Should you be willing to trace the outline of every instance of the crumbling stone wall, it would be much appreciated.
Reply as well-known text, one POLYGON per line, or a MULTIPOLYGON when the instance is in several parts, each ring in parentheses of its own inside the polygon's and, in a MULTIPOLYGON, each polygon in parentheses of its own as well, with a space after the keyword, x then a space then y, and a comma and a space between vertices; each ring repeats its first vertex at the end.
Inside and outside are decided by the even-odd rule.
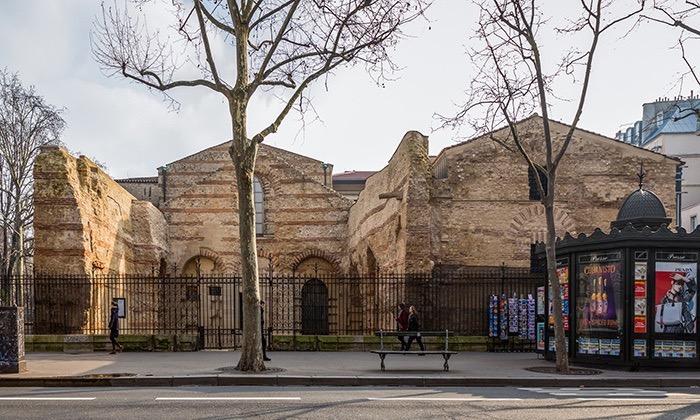
POLYGON ((350 235, 349 240, 349 264, 352 274, 374 274, 378 271, 383 272, 407 272, 431 270, 430 255, 425 252, 430 239, 430 168, 428 154, 428 138, 413 130, 405 135, 385 168, 368 178, 364 189, 351 209, 348 223, 350 235))
POLYGON ((45 282, 34 288, 36 333, 54 333, 57 327, 63 333, 73 333, 104 328, 110 302, 102 298, 106 295, 126 298, 133 314, 157 311, 152 298, 158 291, 146 286, 135 287, 127 282, 110 282, 112 290, 101 290, 95 283, 100 277, 88 277, 94 275, 150 274, 157 271, 165 259, 168 247, 164 217, 151 203, 137 200, 84 155, 76 158, 60 147, 44 147, 37 158, 34 170, 34 212, 34 267, 37 274, 59 274, 54 281, 61 281, 61 275, 84 275, 80 277, 67 278, 59 294, 45 282), (72 319, 66 320, 56 312, 71 307, 72 319))
POLYGON ((50 272, 66 274, 124 274, 150 273, 158 268, 167 251, 167 241, 164 217, 151 203, 137 200, 94 163, 83 156, 75 158, 62 148, 46 147, 39 153, 34 170, 35 186, 34 200, 35 208, 35 246, 34 263, 36 272, 50 272))

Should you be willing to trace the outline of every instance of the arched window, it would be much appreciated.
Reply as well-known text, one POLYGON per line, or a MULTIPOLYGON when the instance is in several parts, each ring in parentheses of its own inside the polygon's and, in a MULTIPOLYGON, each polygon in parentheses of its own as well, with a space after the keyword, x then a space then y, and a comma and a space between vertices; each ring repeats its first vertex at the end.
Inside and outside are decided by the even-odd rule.
POLYGON ((256 235, 264 235, 265 231, 264 199, 264 192, 260 180, 256 177, 254 177, 254 195, 255 213, 256 235))

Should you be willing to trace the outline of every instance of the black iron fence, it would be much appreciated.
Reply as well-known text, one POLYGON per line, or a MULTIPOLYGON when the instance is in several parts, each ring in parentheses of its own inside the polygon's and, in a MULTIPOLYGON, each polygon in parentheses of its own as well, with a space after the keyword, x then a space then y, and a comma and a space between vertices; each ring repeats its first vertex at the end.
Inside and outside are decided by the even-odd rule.
MULTIPOLYGON (((367 335, 380 329, 389 330, 396 328, 397 304, 401 301, 418 309, 422 330, 449 329, 463 335, 488 335, 488 296, 494 293, 523 296, 535 295, 537 286, 544 284, 543 275, 530 273, 527 269, 502 267, 488 268, 481 267, 461 271, 457 274, 385 274, 368 277, 330 276, 278 276, 260 279, 260 294, 265 303, 265 325, 273 335, 296 335, 300 334, 367 335)), ((6 304, 22 300, 26 315, 26 334, 107 334, 107 324, 111 302, 118 301, 122 317, 120 324, 122 334, 197 334, 205 347, 238 347, 242 326, 243 292, 240 276, 169 277, 120 275, 116 276, 82 276, 36 275, 21 279, 11 278, 12 292, 6 295, 6 304)))

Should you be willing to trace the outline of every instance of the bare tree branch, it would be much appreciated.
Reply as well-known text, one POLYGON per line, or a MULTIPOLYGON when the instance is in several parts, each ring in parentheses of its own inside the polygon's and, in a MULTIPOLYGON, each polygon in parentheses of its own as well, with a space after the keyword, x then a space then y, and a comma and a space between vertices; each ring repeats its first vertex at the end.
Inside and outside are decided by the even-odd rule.
MULTIPOLYGON (((467 122, 478 134, 486 135, 506 150, 522 158, 534 177, 533 182, 545 210, 547 270, 550 279, 557 279, 555 251, 556 230, 554 215, 557 170, 566 154, 582 115, 591 81, 594 60, 602 34, 640 14, 644 7, 644 1, 637 2, 635 6, 618 13, 610 12, 618 9, 617 3, 605 0, 580 0, 577 15, 564 27, 554 26, 552 30, 575 39, 587 35, 590 39, 583 51, 573 49, 564 53, 559 65, 551 69, 545 66, 541 41, 542 33, 549 28, 545 14, 535 0, 482 0, 477 2, 480 12, 476 34, 482 46, 471 51, 470 58, 477 67, 477 74, 470 84, 465 105, 452 117, 437 116, 443 127, 458 128, 467 122), (560 76, 575 76, 578 72, 582 75, 574 113, 565 135, 554 138, 549 115, 552 98, 557 98, 551 87, 560 76), (521 133, 521 121, 538 112, 542 119, 525 122, 528 133, 521 133)), ((551 283, 554 305, 557 369, 563 371, 568 370, 561 307, 560 287, 556 280, 551 283)))
MULTIPOLYGON (((264 368, 261 358, 258 303, 259 299, 252 183, 258 147, 270 134, 275 133, 292 110, 304 111, 311 108, 307 88, 320 78, 327 77, 342 67, 362 64, 378 82, 398 67, 392 62, 390 53, 403 36, 402 28, 422 16, 432 0, 225 0, 193 0, 199 36, 195 36, 187 21, 192 12, 187 0, 171 0, 177 25, 174 34, 164 36, 168 28, 151 30, 146 23, 144 8, 133 9, 103 6, 101 15, 95 21, 91 37, 94 58, 108 75, 118 75, 162 92, 168 92, 177 87, 205 87, 225 95, 231 120, 232 140, 229 151, 236 174, 244 315, 244 338, 239 367, 243 370, 260 370, 264 368), (259 92, 270 93, 281 100, 281 109, 264 129, 251 137, 248 132, 248 105, 252 97, 259 92), (228 77, 236 79, 232 87, 226 83, 225 69, 233 67, 236 71, 228 77), (174 42, 171 37, 185 38, 179 43, 174 42), (233 56, 233 66, 224 60, 233 56), (218 53, 226 48, 231 54, 218 53), (193 62, 194 68, 183 68, 193 62), (183 51, 174 53, 175 46, 183 51)), ((137 0, 143 7, 155 0, 137 0)))

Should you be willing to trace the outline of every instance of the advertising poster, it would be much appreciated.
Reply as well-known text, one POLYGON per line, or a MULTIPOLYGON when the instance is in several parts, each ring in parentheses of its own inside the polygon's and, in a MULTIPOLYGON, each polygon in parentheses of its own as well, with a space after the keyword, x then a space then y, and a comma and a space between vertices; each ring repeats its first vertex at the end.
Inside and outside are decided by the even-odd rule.
POLYGON ((638 333, 642 334, 647 332, 646 312, 647 312, 647 262, 635 262, 635 269, 634 294, 634 333, 638 333))
POLYGON ((646 357, 646 340, 642 339, 635 339, 633 345, 633 353, 634 357, 636 357, 641 358, 646 357))
POLYGON ((620 354, 620 348, 621 340, 619 339, 611 339, 610 354, 610 355, 615 356, 619 356, 620 354))
MULTIPOLYGON (((568 265, 559 265, 556 270, 561 289, 562 308, 564 329, 565 331, 569 331, 569 281, 568 283, 569 275, 569 269, 568 265)), ((549 325, 553 327, 554 323, 552 296, 551 290, 550 288, 549 309, 549 325)))
POLYGON ((586 354, 587 352, 588 343, 587 342, 587 338, 583 337, 579 337, 577 340, 578 347, 577 350, 578 353, 586 354))
POLYGON ((544 315, 545 313, 545 286, 541 286, 537 288, 537 315, 544 315))
POLYGON ((654 356, 660 358, 696 358, 697 354, 696 349, 697 345, 694 341, 672 340, 656 340, 654 344, 654 356))
POLYGON ((673 341, 668 340, 664 340, 663 342, 662 340, 662 349, 661 354, 662 352, 662 357, 672 357, 673 351, 673 341))
MULTIPOLYGON (((697 262, 657 262, 656 267, 654 295, 654 313, 655 333, 696 333, 697 297, 697 262)), ((673 353, 670 349, 667 353, 673 353)))
POLYGON ((536 334, 536 342, 537 350, 540 351, 544 351, 545 349, 545 343, 544 330, 545 326, 544 322, 539 322, 537 323, 536 334))
POLYGON ((606 256, 591 256, 589 262, 579 266, 577 301, 577 321, 578 331, 584 335, 596 332, 618 332, 622 326, 622 293, 624 288, 622 280, 622 262, 606 256))
POLYGON ((597 338, 589 338, 588 341, 588 354, 599 354, 600 352, 600 340, 597 338))
POLYGON ((683 358, 684 356, 684 342, 682 341, 674 341, 672 344, 672 357, 677 358, 683 358))

